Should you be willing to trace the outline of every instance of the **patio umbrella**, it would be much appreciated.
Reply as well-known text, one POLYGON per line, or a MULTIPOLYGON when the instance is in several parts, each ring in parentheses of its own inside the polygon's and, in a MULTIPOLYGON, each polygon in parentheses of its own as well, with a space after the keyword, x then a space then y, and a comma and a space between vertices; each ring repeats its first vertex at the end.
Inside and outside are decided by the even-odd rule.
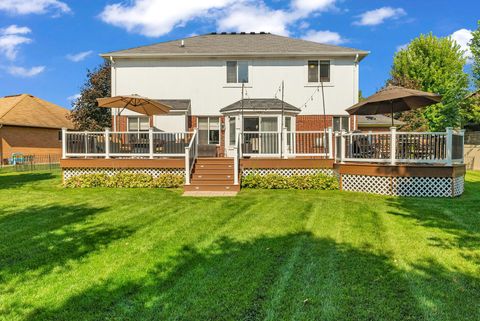
POLYGON ((413 110, 441 102, 441 96, 437 94, 410 89, 398 86, 389 85, 366 99, 346 109, 347 112, 351 115, 358 115, 391 114, 392 122, 392 126, 394 126, 394 122, 393 113, 411 110, 413 110))
POLYGON ((99 107, 112 108, 121 108, 120 114, 124 109, 126 109, 149 116, 166 114, 170 111, 170 107, 155 100, 144 97, 137 95, 130 95, 128 96, 119 96, 102 98, 98 98, 97 101, 99 107))

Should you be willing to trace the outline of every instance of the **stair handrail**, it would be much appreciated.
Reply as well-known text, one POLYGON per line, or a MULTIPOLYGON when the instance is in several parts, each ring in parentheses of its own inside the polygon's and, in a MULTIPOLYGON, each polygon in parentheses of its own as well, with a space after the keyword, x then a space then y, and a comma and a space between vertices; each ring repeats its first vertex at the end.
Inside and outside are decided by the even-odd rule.
POLYGON ((193 167, 198 154, 198 130, 195 128, 189 144, 185 149, 185 185, 190 185, 190 178, 193 167))

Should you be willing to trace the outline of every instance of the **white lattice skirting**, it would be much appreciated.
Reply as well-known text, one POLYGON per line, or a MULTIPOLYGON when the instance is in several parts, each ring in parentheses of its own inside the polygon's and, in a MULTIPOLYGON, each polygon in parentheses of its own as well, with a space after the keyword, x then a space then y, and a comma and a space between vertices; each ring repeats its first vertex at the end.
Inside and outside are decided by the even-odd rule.
POLYGON ((269 174, 277 174, 286 176, 301 175, 312 175, 320 173, 330 176, 334 176, 334 169, 318 168, 257 168, 259 169, 253 168, 245 168, 242 172, 242 178, 250 174, 255 174, 263 176, 269 174))
POLYGON ((158 177, 165 174, 172 174, 185 175, 185 170, 181 168, 176 169, 164 168, 140 168, 136 169, 120 168, 63 168, 63 175, 64 181, 72 177, 81 175, 86 174, 106 174, 112 176, 120 172, 136 174, 146 174, 150 175, 154 178, 158 177))
POLYGON ((448 177, 392 177, 376 176, 350 175, 346 174, 342 176, 342 190, 349 191, 353 191, 371 193, 385 195, 403 196, 424 197, 447 197, 458 196, 462 194, 464 189, 464 176, 454 178, 448 177))

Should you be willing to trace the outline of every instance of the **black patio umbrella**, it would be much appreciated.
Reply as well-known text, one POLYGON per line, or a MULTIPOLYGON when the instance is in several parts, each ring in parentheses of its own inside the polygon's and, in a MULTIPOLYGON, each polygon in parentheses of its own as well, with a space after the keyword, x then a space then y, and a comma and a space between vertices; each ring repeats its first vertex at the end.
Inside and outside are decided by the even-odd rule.
POLYGON ((347 112, 351 115, 363 115, 386 114, 391 114, 392 122, 392 126, 394 126, 394 120, 393 116, 394 112, 399 112, 413 110, 435 104, 440 102, 442 97, 438 94, 405 88, 403 87, 389 85, 366 99, 346 109, 347 112))

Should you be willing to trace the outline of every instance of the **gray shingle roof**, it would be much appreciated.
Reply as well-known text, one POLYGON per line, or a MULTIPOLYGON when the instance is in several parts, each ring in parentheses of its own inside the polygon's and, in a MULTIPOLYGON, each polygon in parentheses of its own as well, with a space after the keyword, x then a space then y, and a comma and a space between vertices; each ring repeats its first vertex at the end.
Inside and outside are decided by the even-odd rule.
POLYGON ((190 108, 191 102, 189 99, 154 99, 154 100, 159 102, 170 107, 172 110, 176 110, 180 111, 187 110, 190 108))
MULTIPOLYGON (((379 114, 380 115, 359 115, 358 118, 358 126, 361 127, 376 127, 391 126, 391 117, 379 114)), ((402 121, 394 119, 394 124, 400 126, 406 124, 402 121)))
MULTIPOLYGON (((269 98, 265 99, 244 99, 244 111, 281 111, 282 107, 282 101, 279 99, 274 99, 269 98)), ((225 107, 220 110, 220 112, 240 111, 242 102, 241 100, 236 102, 225 107)), ((284 110, 292 112, 300 112, 300 109, 288 103, 284 102, 284 110)))
POLYGON ((355 54, 359 54, 360 59, 366 56, 370 52, 356 49, 313 42, 300 39, 286 37, 267 33, 243 34, 237 33, 235 34, 230 33, 226 34, 209 34, 191 37, 183 39, 184 46, 182 46, 182 40, 175 40, 123 50, 106 53, 101 55, 105 57, 141 57, 196 56, 284 56, 293 55, 297 56, 306 55, 354 56, 355 54))

